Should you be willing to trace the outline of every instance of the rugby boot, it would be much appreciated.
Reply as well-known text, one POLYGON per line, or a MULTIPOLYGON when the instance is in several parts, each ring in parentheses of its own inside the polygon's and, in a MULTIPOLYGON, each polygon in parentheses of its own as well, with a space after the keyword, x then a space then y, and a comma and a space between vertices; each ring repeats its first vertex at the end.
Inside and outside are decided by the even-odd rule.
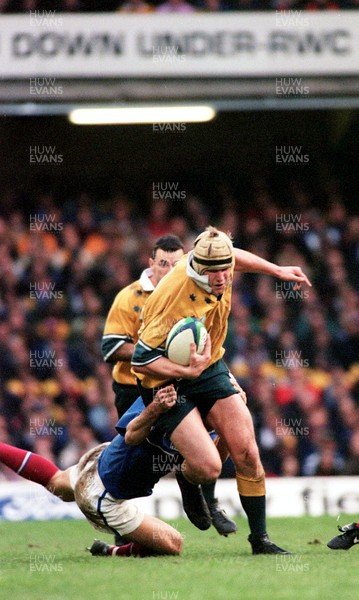
POLYGON ((186 514, 191 522, 200 530, 207 530, 211 525, 212 521, 210 513, 205 500, 200 485, 192 484, 186 480, 181 471, 177 471, 176 476, 177 482, 181 491, 183 507, 186 514))
POLYGON ((335 537, 328 542, 327 545, 330 549, 335 549, 348 550, 354 545, 359 543, 359 523, 354 522, 344 526, 338 526, 338 530, 342 532, 342 534, 335 537))
POLYGON ((129 542, 125 541, 123 537, 117 532, 116 531, 115 538, 115 545, 118 546, 122 546, 128 543, 129 542))
POLYGON ((249 535, 248 540, 252 547, 252 552, 254 555, 263 554, 283 554, 287 555, 292 553, 279 547, 269 540, 268 534, 266 533, 260 535, 249 535))
POLYGON ((219 534, 227 537, 230 533, 234 533, 238 530, 236 523, 227 516, 224 510, 220 508, 217 498, 210 502, 207 501, 207 505, 212 519, 212 523, 215 528, 219 534))
POLYGON ((96 539, 95 539, 91 547, 86 549, 93 555, 98 555, 107 556, 110 548, 110 545, 100 540, 96 539))

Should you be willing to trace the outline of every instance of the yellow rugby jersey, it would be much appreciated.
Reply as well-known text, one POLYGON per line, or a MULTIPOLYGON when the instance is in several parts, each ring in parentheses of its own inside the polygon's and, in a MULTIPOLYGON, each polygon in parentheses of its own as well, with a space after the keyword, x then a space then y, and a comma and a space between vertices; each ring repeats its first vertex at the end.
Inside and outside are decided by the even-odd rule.
MULTIPOLYGON (((149 277, 152 274, 151 269, 146 269, 141 275, 140 279, 124 288, 117 294, 109 312, 107 318, 102 339, 101 349, 105 361, 108 361, 112 354, 126 342, 137 344, 138 338, 138 331, 140 327, 143 307, 148 298, 154 289, 154 287, 149 277)), ((115 363, 112 373, 114 380, 121 384, 128 385, 136 385, 136 379, 134 375, 131 371, 131 363, 128 361, 119 361, 115 363)))
POLYGON ((186 270, 188 255, 184 255, 174 269, 163 278, 149 298, 143 311, 142 324, 139 333, 139 340, 136 345, 132 360, 133 370, 145 388, 152 388, 163 384, 167 379, 162 379, 158 376, 136 373, 136 366, 143 366, 152 362, 165 355, 165 345, 168 334, 173 325, 183 318, 188 317, 195 317, 202 320, 211 336, 212 350, 210 365, 220 359, 224 353, 223 344, 226 336, 231 302, 232 284, 234 267, 233 265, 230 283, 219 301, 215 295, 205 291, 187 275, 186 270))

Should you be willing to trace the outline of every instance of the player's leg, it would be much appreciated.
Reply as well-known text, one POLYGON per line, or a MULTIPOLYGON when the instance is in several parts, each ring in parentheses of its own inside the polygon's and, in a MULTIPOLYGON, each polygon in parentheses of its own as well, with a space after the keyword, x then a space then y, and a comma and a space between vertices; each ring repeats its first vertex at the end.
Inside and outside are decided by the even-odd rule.
POLYGON ((184 418, 173 431, 170 436, 172 442, 185 460, 183 473, 188 481, 195 484, 208 483, 216 480, 220 473, 222 465, 219 454, 204 425, 198 410, 195 408, 188 414, 184 418))
POLYGON ((125 500, 113 497, 105 488, 98 472, 98 461, 101 454, 107 444, 103 444, 87 452, 80 460, 76 468, 69 469, 66 473, 71 481, 77 505, 86 517, 90 524, 98 530, 108 533, 119 534, 126 542, 120 546, 107 544, 97 539, 89 550, 94 555, 133 556, 146 556, 157 553, 162 554, 179 554, 181 547, 180 540, 181 536, 177 531, 157 519, 145 516, 132 500, 125 500))
MULTIPOLYGON (((194 381, 189 381, 181 380, 179 384, 178 389, 180 396, 192 402, 198 409, 204 422, 210 409, 218 398, 229 396, 237 392, 241 392, 245 403, 246 399, 245 394, 231 374, 223 361, 219 360, 204 371, 201 376, 194 381)), ((219 534, 224 535, 237 531, 237 526, 235 522, 229 518, 219 504, 215 494, 216 480, 210 483, 201 485, 201 489, 210 513, 212 523, 219 534)), ((218 449, 222 463, 228 457, 228 451, 223 440, 219 440, 218 449)), ((187 497, 191 497, 190 492, 187 497)), ((181 496, 184 498, 183 491, 181 496)))
POLYGON ((204 425, 197 408, 193 408, 175 428, 170 436, 171 440, 185 460, 181 466, 181 470, 176 472, 176 477, 182 496, 183 507, 190 521, 201 530, 206 530, 211 526, 212 518, 201 489, 200 483, 215 482, 221 469, 221 462, 219 454, 204 425))
MULTIPOLYGON (((114 380, 113 379, 112 388, 115 394, 115 405, 119 420, 137 399, 139 395, 137 385, 127 385, 121 384, 114 380)), ((115 545, 118 546, 122 545, 125 543, 119 534, 115 534, 115 545)))
POLYGON ((206 530, 213 524, 219 534, 226 536, 237 531, 236 523, 228 517, 221 508, 215 495, 215 489, 216 481, 222 467, 222 461, 228 454, 228 450, 224 448, 224 444, 220 443, 220 449, 222 456, 216 450, 204 426, 199 412, 196 407, 186 414, 187 404, 181 408, 181 403, 172 426, 168 431, 172 431, 171 440, 185 459, 183 472, 176 472, 176 478, 181 491, 183 506, 186 513, 191 522, 199 529, 206 530))
POLYGON ((264 534, 266 530, 265 513, 265 486, 264 471, 260 460, 258 448, 255 440, 253 424, 249 411, 236 394, 228 398, 217 401, 212 408, 207 418, 211 425, 215 424, 216 429, 220 434, 221 438, 228 448, 236 469, 237 485, 242 505, 247 515, 252 536, 264 534))
POLYGON ((183 539, 181 534, 174 528, 157 518, 151 516, 145 515, 141 525, 131 533, 126 535, 125 539, 136 542, 147 547, 157 554, 180 554, 183 544, 183 539))
POLYGON ((75 498, 73 488, 71 484, 71 473, 73 466, 63 471, 59 469, 49 481, 46 487, 49 491, 60 498, 65 502, 70 502, 75 501, 75 498))
POLYGON ((247 406, 242 402, 236 393, 231 396, 217 401, 210 410, 207 417, 207 422, 215 428, 224 444, 227 448, 236 467, 245 477, 258 479, 261 475, 264 475, 255 438, 254 429, 252 419, 247 406))
POLYGON ((74 497, 68 473, 61 470, 49 460, 35 453, 12 446, 4 443, 0 443, 0 461, 22 477, 29 480, 37 483, 45 487, 52 493, 65 501, 73 501, 74 497))
MULTIPOLYGON (((230 534, 235 533, 238 529, 236 522, 230 519, 224 510, 220 505, 215 493, 216 485, 216 481, 208 484, 202 484, 201 489, 211 516, 212 522, 213 525, 219 534, 226 537, 230 534)), ((222 464, 226 461, 229 455, 227 447, 222 439, 213 432, 211 435, 215 445, 219 453, 222 464)))
POLYGON ((157 518, 145 515, 132 500, 123 500, 112 497, 104 488, 102 482, 95 470, 95 459, 80 475, 75 485, 75 494, 78 505, 90 522, 98 529, 111 533, 117 533, 124 539, 124 545, 118 546, 109 545, 97 540, 90 550, 92 554, 119 556, 146 556, 156 554, 180 554, 182 547, 182 537, 177 530, 157 518))
POLYGON ((249 539, 254 554, 266 553, 288 553, 269 541, 266 531, 265 482, 265 475, 260 459, 258 447, 256 443, 252 419, 248 409, 237 393, 216 402, 208 413, 207 421, 220 435, 228 449, 236 469, 237 485, 242 505, 246 513, 251 533, 249 539))
MULTIPOLYGON (((212 488, 221 467, 221 460, 205 428, 196 406, 190 399, 177 388, 178 398, 176 405, 158 419, 157 425, 173 443, 185 459, 180 470, 176 472, 176 477, 182 496, 183 507, 190 521, 198 528, 202 530, 208 529, 211 525, 212 519, 201 489, 200 483, 213 482, 212 488)), ((154 390, 145 388, 139 383, 139 390, 146 406, 153 400, 154 390)))
POLYGON ((96 539, 89 550, 93 555, 112 556, 138 556, 143 557, 153 555, 178 555, 182 552, 183 539, 180 533, 175 529, 157 518, 145 515, 139 526, 133 531, 125 535, 121 534, 124 542, 121 546, 108 544, 96 539))

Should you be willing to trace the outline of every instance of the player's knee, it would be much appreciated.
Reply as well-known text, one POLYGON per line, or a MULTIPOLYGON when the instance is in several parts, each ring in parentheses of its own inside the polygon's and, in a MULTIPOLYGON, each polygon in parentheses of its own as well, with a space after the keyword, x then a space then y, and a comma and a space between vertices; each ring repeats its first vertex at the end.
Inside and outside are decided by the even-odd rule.
POLYGON ((208 482, 216 481, 220 475, 222 468, 222 463, 220 460, 215 463, 211 464, 209 472, 208 482))
POLYGON ((183 544, 183 539, 181 534, 177 530, 170 528, 170 530, 166 532, 166 536, 163 542, 161 550, 162 553, 173 555, 178 555, 182 552, 183 544))
POLYGON ((173 555, 177 555, 181 554, 183 547, 183 539, 181 535, 179 535, 172 539, 171 540, 171 549, 170 553, 173 555))
POLYGON ((256 445, 251 449, 250 449, 247 455, 247 459, 246 460, 249 467, 250 467, 257 472, 258 470, 262 471, 260 457, 258 448, 256 445))
POLYGON ((221 461, 219 457, 213 457, 213 459, 206 461, 201 470, 200 479, 201 479, 199 483, 203 484, 210 483, 217 480, 221 472, 222 466, 221 461))
POLYGON ((241 471, 245 464, 246 468, 255 469, 261 464, 260 459, 258 447, 254 439, 252 443, 248 442, 248 444, 244 447, 239 448, 237 452, 236 452, 231 455, 234 463, 237 470, 241 471))
POLYGON ((214 482, 218 477, 222 468, 222 463, 219 455, 217 452, 210 455, 203 456, 201 461, 199 462, 191 457, 186 460, 186 470, 185 474, 190 482, 196 484, 204 484, 214 482))

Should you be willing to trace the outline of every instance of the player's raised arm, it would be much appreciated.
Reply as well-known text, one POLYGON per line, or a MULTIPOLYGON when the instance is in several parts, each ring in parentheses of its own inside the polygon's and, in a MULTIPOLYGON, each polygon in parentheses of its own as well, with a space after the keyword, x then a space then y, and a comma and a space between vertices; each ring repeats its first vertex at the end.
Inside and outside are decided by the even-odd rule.
POLYGON ((168 411, 176 402, 177 394, 172 384, 159 390, 158 390, 152 402, 145 408, 143 412, 129 423, 126 428, 125 441, 128 445, 137 445, 144 441, 149 434, 152 426, 161 414, 168 411))
POLYGON ((270 262, 250 252, 238 248, 234 248, 235 266, 235 271, 264 274, 273 276, 286 281, 294 281, 298 283, 305 283, 311 287, 311 283, 300 267, 296 266, 280 266, 270 262))

